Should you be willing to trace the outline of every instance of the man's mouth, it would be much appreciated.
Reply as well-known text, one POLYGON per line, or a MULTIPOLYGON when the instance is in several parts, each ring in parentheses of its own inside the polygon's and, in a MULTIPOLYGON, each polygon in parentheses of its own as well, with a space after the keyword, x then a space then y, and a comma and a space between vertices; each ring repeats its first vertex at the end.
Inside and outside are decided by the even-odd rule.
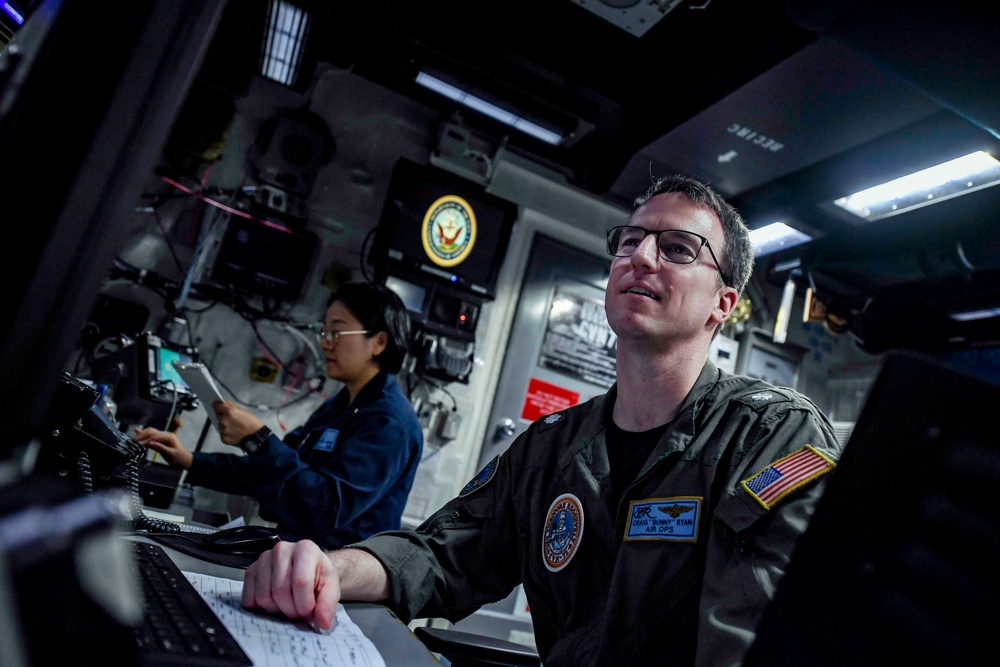
POLYGON ((641 287, 629 287, 624 293, 636 294, 650 298, 655 300, 659 300, 659 298, 647 290, 641 287))

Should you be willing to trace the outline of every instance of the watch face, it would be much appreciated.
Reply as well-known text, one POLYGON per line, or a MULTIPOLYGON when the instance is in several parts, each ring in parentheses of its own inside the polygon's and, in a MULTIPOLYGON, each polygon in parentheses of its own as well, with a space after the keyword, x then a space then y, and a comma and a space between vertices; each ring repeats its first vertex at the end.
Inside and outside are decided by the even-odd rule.
POLYGON ((266 426, 246 437, 240 442, 240 446, 245 452, 249 454, 254 452, 262 446, 267 439, 271 432, 266 426))

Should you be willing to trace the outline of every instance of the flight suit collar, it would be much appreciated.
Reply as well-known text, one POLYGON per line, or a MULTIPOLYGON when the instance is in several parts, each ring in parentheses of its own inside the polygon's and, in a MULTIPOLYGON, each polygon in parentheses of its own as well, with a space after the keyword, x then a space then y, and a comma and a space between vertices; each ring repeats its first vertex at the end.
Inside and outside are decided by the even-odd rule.
MULTIPOLYGON (((650 461, 660 458, 666 454, 677 451, 684 451, 696 435, 699 415, 711 408, 715 399, 715 394, 712 390, 720 380, 721 373, 711 360, 707 360, 694 385, 679 407, 672 423, 650 457, 650 461)), ((642 473, 649 465, 648 461, 642 473)))
MULTIPOLYGON (((671 451, 683 451, 695 436, 698 415, 711 408, 714 402, 713 390, 721 376, 721 372, 711 360, 707 359, 694 385, 679 407, 673 422, 651 455, 650 461, 658 459, 671 451)), ((608 475, 607 454, 603 451, 605 423, 617 398, 617 382, 603 395, 593 399, 572 442, 560 454, 560 468, 565 470, 579 454, 590 470, 600 479, 608 475), (601 455, 596 454, 594 450, 601 450, 601 455), (601 447, 595 447, 598 443, 598 436, 601 447)))
POLYGON ((583 462, 596 475, 606 478, 608 471, 607 455, 603 453, 605 422, 606 411, 613 407, 617 392, 617 387, 615 383, 605 395, 592 399, 572 442, 561 452, 559 460, 560 468, 564 471, 572 464, 579 454, 583 462), (601 456, 595 456, 595 450, 603 451, 601 456), (599 440, 602 447, 594 447, 599 440))

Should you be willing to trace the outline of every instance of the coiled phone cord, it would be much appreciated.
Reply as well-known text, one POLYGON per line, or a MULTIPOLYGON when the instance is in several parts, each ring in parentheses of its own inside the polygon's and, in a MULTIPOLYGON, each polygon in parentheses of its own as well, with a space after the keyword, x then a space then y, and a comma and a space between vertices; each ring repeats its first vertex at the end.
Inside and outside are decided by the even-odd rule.
POLYGON ((136 531, 142 531, 176 533, 180 532, 180 527, 177 523, 149 517, 142 511, 142 503, 138 485, 139 473, 139 457, 134 457, 129 459, 126 465, 126 476, 129 494, 130 511, 133 518, 132 523, 136 531))

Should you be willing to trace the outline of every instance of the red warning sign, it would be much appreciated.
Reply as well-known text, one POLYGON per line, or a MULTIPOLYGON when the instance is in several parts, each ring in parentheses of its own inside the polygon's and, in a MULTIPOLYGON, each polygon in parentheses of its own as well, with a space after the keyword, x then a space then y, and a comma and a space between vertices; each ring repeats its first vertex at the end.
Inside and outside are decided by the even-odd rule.
POLYGON ((531 377, 521 415, 522 419, 532 422, 542 417, 575 405, 579 402, 580 394, 531 377))

